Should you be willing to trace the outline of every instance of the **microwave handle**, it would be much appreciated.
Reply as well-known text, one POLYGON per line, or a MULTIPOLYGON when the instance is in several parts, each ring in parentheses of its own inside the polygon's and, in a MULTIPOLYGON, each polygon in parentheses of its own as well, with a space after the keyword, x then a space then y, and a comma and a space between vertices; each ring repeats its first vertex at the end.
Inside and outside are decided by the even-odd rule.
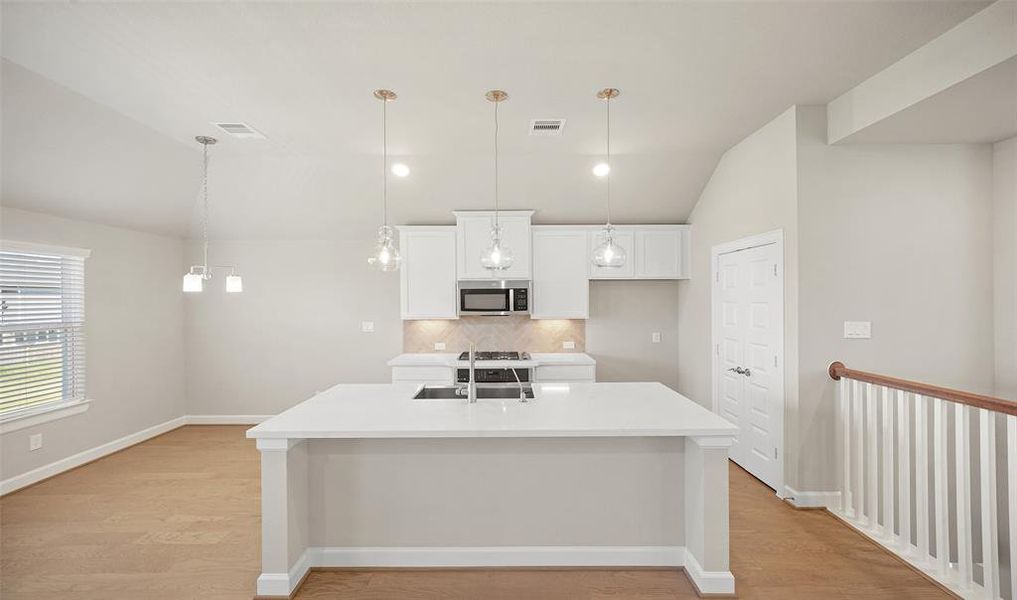
POLYGON ((510 312, 515 310, 514 288, 509 288, 508 307, 507 307, 510 312))

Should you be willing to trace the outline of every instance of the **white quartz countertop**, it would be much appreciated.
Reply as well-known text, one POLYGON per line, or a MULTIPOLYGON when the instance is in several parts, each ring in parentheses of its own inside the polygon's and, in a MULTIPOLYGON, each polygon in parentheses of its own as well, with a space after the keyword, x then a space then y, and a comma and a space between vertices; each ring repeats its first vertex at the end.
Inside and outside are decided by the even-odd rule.
MULTIPOLYGON (((535 368, 541 366, 593 366, 597 363, 592 357, 584 353, 532 353, 530 360, 477 361, 477 364, 487 368, 535 368)), ((468 366, 468 361, 462 361, 458 359, 459 353, 405 353, 397 356, 388 362, 388 366, 410 367, 415 366, 436 366, 459 367, 468 366)))
POLYGON ((362 438, 473 438, 496 437, 615 437, 708 436, 731 437, 737 434, 736 426, 662 384, 648 383, 556 383, 534 384, 535 398, 528 401, 482 399, 471 405, 462 400, 413 400, 413 396, 420 386, 412 383, 378 384, 343 384, 337 385, 248 430, 246 437, 260 439, 362 438))

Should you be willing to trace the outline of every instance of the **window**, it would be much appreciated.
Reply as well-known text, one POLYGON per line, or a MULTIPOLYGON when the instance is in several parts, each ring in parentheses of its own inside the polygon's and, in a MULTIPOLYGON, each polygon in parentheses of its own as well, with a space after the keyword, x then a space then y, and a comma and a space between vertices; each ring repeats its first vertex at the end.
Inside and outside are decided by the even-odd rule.
POLYGON ((10 420, 83 401, 85 397, 84 295, 84 261, 89 251, 4 241, 0 247, 0 421, 10 420))

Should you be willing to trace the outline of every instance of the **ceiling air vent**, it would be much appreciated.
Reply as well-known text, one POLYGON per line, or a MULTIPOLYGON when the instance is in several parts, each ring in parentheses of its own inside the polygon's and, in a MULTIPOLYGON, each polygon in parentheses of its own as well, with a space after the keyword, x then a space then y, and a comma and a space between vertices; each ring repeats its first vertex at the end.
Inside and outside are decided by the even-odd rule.
POLYGON ((214 125, 226 133, 234 137, 244 139, 266 139, 263 134, 247 124, 242 122, 215 122, 214 125))
POLYGON ((531 120, 529 134, 532 136, 562 136, 565 123, 565 119, 536 119, 531 120))

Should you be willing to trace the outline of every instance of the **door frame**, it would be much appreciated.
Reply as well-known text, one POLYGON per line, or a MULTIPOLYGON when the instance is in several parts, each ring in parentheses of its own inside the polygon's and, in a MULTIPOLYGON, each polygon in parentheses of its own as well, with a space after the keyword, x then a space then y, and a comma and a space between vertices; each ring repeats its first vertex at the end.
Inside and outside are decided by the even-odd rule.
POLYGON ((775 488, 776 495, 780 498, 786 498, 785 485, 785 424, 787 417, 787 402, 785 388, 786 367, 785 362, 785 266, 784 233, 783 229, 779 229, 715 245, 711 248, 711 296, 710 300, 711 320, 711 391, 713 412, 719 415, 719 337, 718 312, 719 258, 723 254, 774 244, 777 255, 777 323, 780 334, 777 341, 777 355, 779 376, 776 383, 777 393, 781 403, 777 430, 775 434, 778 457, 778 470, 775 488))

